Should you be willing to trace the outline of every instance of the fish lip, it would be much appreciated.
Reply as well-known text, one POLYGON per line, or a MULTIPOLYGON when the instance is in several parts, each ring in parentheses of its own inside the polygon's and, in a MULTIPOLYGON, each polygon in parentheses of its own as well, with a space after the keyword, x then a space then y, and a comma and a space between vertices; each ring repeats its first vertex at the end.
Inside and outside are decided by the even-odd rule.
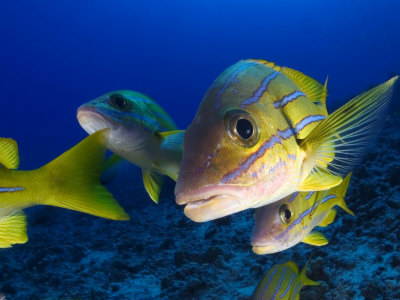
POLYGON ((271 254, 276 253, 283 250, 279 250, 278 247, 275 246, 270 244, 259 246, 252 244, 252 251, 256 254, 260 255, 267 254, 271 254))
MULTIPOLYGON (((78 121, 81 126, 81 127, 85 129, 84 118, 90 116, 88 117, 94 118, 103 123, 104 124, 104 128, 99 128, 95 131, 103 130, 101 129, 109 128, 113 130, 117 129, 118 126, 116 122, 110 118, 103 114, 99 113, 97 109, 93 107, 83 105, 78 108, 77 113, 77 117, 78 121)), ((90 132, 91 135, 94 132, 90 132)))
POLYGON ((240 197, 239 193, 240 187, 236 186, 229 186, 229 187, 225 185, 221 186, 211 185, 213 186, 208 186, 189 192, 182 192, 176 193, 176 204, 181 205, 203 201, 203 202, 207 201, 207 202, 219 196, 225 196, 240 197), (229 193, 227 193, 228 187, 229 189, 229 193))

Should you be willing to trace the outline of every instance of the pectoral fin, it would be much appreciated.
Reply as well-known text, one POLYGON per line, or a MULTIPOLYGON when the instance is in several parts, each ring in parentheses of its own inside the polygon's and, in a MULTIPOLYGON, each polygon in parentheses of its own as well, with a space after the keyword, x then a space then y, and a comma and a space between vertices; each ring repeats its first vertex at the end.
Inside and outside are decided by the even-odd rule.
POLYGON ((159 199, 159 194, 160 194, 163 181, 163 176, 155 173, 151 171, 142 169, 142 173, 144 185, 144 186, 151 199, 155 202, 158 203, 159 199))
POLYGON ((16 141, 12 139, 6 138, 0 138, 0 164, 4 165, 6 168, 11 169, 17 169, 19 165, 18 145, 16 141))
POLYGON ((321 233, 316 231, 313 231, 303 239, 302 242, 305 243, 316 246, 322 246, 328 244, 328 241, 326 237, 321 233))
POLYGON ((342 178, 341 177, 330 174, 327 172, 323 171, 319 171, 311 173, 306 178, 303 182, 298 189, 298 191, 303 191, 301 192, 310 191, 316 191, 325 190, 329 189, 338 185, 342 182, 342 178))
POLYGON ((326 227, 327 226, 333 222, 336 216, 337 212, 335 209, 330 209, 326 215, 324 219, 319 226, 324 227, 326 227))
POLYGON ((26 243, 28 239, 27 232, 27 224, 25 212, 20 211, 4 217, 0 219, 0 248, 8 248, 15 244, 21 244, 26 243))

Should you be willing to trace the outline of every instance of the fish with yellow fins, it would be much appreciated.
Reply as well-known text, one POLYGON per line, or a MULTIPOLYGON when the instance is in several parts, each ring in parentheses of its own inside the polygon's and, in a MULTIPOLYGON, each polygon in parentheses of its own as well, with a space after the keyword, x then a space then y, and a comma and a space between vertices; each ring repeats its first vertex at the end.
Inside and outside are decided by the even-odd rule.
POLYGON ((251 241, 253 252, 257 254, 269 254, 279 252, 294 246, 301 242, 317 246, 327 245, 328 240, 322 233, 312 230, 317 226, 325 227, 332 223, 336 216, 336 211, 333 207, 337 205, 353 216, 355 215, 347 206, 344 199, 351 176, 351 172, 345 178, 340 185, 326 191, 308 192, 297 192, 283 199, 255 210, 255 224, 251 241))
POLYGON ((186 205, 184 211, 187 217, 197 222, 209 221, 250 208, 255 208, 272 203, 298 191, 303 192, 327 190, 340 184, 345 176, 361 158, 368 145, 368 141, 377 135, 378 123, 386 113, 393 87, 398 77, 396 77, 356 97, 328 116, 326 108, 327 87, 298 71, 263 60, 242 60, 225 70, 214 82, 205 95, 192 122, 185 133, 184 140, 184 151, 179 175, 175 190, 176 202, 181 205, 186 205))
POLYGON ((319 285, 319 283, 307 278, 306 273, 308 262, 299 274, 298 266, 293 262, 289 261, 285 263, 273 266, 270 271, 266 274, 258 284, 250 300, 272 300, 276 299, 291 300, 298 300, 301 288, 305 286, 319 285))
POLYGON ((26 216, 22 209, 37 205, 47 205, 56 206, 90 214, 101 217, 116 220, 129 220, 128 216, 105 187, 100 184, 100 178, 108 137, 110 130, 106 129, 89 136, 72 148, 54 160, 39 169, 27 171, 17 170, 19 164, 18 145, 14 140, 0 137, 0 248, 6 248, 19 243, 24 243, 28 241, 26 216))
POLYGON ((89 134, 105 128, 110 128, 110 135, 108 147, 114 154, 106 163, 105 169, 111 169, 118 165, 122 158, 142 168, 144 187, 153 201, 158 202, 164 175, 168 176, 176 182, 182 157, 183 131, 177 130, 173 121, 167 113, 154 101, 146 95, 131 90, 122 90, 107 93, 91 101, 80 106, 77 113, 78 120, 83 129, 89 134))

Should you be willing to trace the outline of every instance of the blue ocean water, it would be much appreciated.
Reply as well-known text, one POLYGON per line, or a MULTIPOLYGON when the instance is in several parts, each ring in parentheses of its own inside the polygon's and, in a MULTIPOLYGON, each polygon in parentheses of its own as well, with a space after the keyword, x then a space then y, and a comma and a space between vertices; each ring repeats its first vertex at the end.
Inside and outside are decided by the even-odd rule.
MULTIPOLYGON (((12 137, 19 142, 22 170, 40 167, 66 150, 86 136, 76 120, 76 110, 81 104, 112 90, 131 89, 147 94, 164 107, 182 130, 189 125, 205 92, 215 78, 226 68, 241 59, 250 58, 266 59, 301 71, 322 82, 329 76, 328 110, 332 111, 338 104, 400 72, 400 2, 395 0, 368 1, 293 1, 232 0, 198 1, 173 0, 169 1, 88 0, 74 1, 16 1, 2 0, 0 4, 0 101, 3 112, 0 119, 1 136, 12 137)), ((385 152, 374 150, 358 173, 360 179, 348 193, 359 201, 349 205, 353 210, 362 209, 357 218, 344 217, 327 231, 336 237, 332 244, 320 249, 302 245, 275 256, 261 257, 252 253, 249 242, 252 226, 247 223, 252 217, 248 211, 222 221, 196 224, 184 217, 181 207, 174 205, 172 181, 164 190, 160 206, 153 205, 144 191, 139 171, 132 166, 130 179, 122 178, 110 187, 133 220, 125 223, 108 221, 55 208, 34 208, 29 210, 28 232, 30 239, 28 243, 2 251, 0 291, 10 299, 244 299, 250 294, 265 271, 275 263, 293 260, 302 266, 310 253, 320 265, 314 266, 312 280, 323 280, 316 297, 311 291, 307 299, 400 299, 400 259, 398 219, 399 199, 399 135, 391 135, 398 127, 389 124, 381 143, 385 152), (367 226, 369 211, 382 217, 367 226), (382 198, 390 202, 387 206, 378 206, 382 198), (352 252, 351 257, 340 262, 335 261, 352 252), (371 185, 378 188, 366 191, 371 185)))

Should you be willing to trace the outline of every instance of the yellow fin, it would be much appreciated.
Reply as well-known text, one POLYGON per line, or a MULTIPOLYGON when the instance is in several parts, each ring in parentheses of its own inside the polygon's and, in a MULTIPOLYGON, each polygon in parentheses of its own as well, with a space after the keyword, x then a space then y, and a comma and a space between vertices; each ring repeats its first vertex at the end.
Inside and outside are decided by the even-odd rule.
POLYGON ((328 226, 330 224, 334 221, 335 218, 337 213, 335 209, 330 209, 326 215, 324 219, 319 225, 319 226, 324 227, 328 226))
POLYGON ((316 231, 313 231, 307 235, 302 241, 304 243, 305 243, 316 246, 322 246, 328 244, 328 241, 326 237, 321 233, 316 231))
POLYGON ((328 94, 327 90, 327 86, 328 78, 326 80, 324 85, 323 85, 314 79, 306 75, 299 71, 286 67, 282 67, 278 66, 271 62, 264 60, 251 60, 253 61, 261 63, 285 75, 296 84, 303 93, 312 101, 316 104, 319 105, 322 110, 324 115, 327 116, 328 114, 326 108, 326 99, 328 94))
POLYGON ((173 130, 175 131, 158 132, 158 133, 162 138, 163 140, 161 146, 163 149, 167 149, 173 151, 178 151, 182 152, 183 150, 183 141, 185 130, 173 130))
POLYGON ((304 285, 311 285, 311 286, 315 285, 319 285, 319 283, 312 280, 307 277, 306 274, 309 262, 309 259, 306 264, 302 270, 299 275, 300 280, 303 284, 304 285))
POLYGON ((51 162, 37 171, 42 173, 45 181, 44 185, 50 183, 50 187, 47 192, 48 196, 41 204, 56 206, 86 213, 105 218, 116 220, 127 220, 130 218, 103 185, 100 184, 100 179, 109 133, 109 129, 103 129, 87 137, 78 144, 51 162))
POLYGON ((142 174, 144 186, 151 199, 156 203, 160 202, 159 201, 159 194, 160 194, 163 181, 163 176, 159 174, 157 174, 151 171, 142 169, 142 174))
POLYGON ((306 159, 304 165, 305 169, 318 169, 327 170, 329 173, 343 177, 362 158, 362 153, 367 149, 368 143, 377 133, 379 123, 384 118, 389 102, 394 85, 398 77, 394 77, 388 81, 356 97, 330 115, 324 120, 319 123, 306 138, 302 141, 301 145, 306 153, 306 159))
POLYGON ((0 248, 6 248, 10 247, 14 244, 21 244, 26 243, 28 239, 27 232, 27 222, 25 213, 21 211, 12 214, 1 218, 0 221, 0 248))
POLYGON ((0 164, 4 165, 6 168, 11 169, 17 169, 19 165, 18 145, 16 141, 12 139, 6 138, 0 138, 0 164))
POLYGON ((353 211, 350 210, 345 202, 344 198, 350 181, 351 175, 352 173, 350 172, 343 180, 341 184, 335 187, 332 191, 332 193, 337 195, 335 204, 342 208, 344 210, 348 213, 353 216, 355 215, 353 211))
POLYGON ((320 171, 310 173, 307 177, 303 182, 297 190, 302 192, 309 191, 317 191, 329 189, 336 186, 340 184, 342 180, 342 178, 338 176, 332 175, 326 172, 320 171))
POLYGON ((286 266, 293 270, 295 270, 293 271, 297 274, 299 274, 298 266, 293 262, 291 261, 286 261, 288 262, 284 263, 284 266, 286 266))

